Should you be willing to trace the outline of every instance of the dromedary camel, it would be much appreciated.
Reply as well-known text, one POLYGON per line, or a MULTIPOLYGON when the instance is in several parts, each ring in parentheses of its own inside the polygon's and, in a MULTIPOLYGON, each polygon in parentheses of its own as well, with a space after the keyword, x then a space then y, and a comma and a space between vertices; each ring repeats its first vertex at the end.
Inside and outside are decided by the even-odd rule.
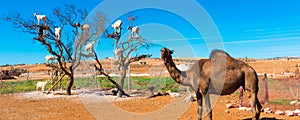
POLYGON ((258 90, 258 78, 256 73, 254 69, 248 65, 243 62, 236 60, 229 55, 225 52, 220 50, 216 50, 212 51, 209 59, 202 59, 198 61, 192 66, 190 70, 186 71, 181 71, 177 69, 175 64, 172 59, 172 55, 173 51, 166 48, 161 48, 161 56, 168 71, 171 77, 178 83, 183 85, 192 87, 196 93, 198 105, 198 120, 202 119, 202 111, 203 113, 202 105, 202 101, 204 96, 205 102, 209 117, 212 119, 212 112, 209 94, 226 95, 230 94, 237 90, 241 85, 247 93, 247 95, 250 99, 250 103, 253 108, 252 111, 254 115, 253 119, 259 119, 260 113, 262 107, 258 100, 257 96, 258 90))

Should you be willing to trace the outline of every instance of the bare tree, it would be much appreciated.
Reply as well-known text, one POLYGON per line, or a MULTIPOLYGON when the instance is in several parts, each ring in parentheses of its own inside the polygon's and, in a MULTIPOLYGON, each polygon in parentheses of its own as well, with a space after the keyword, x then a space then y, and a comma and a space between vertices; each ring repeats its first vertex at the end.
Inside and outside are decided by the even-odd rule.
POLYGON ((29 18, 25 19, 24 17, 17 13, 8 15, 4 19, 9 22, 13 24, 13 28, 18 31, 27 33, 34 36, 33 41, 38 41, 41 45, 46 47, 49 53, 55 56, 58 64, 49 64, 49 66, 58 68, 62 70, 69 78, 69 83, 67 89, 67 94, 71 96, 71 89, 73 85, 74 81, 74 70, 80 63, 82 57, 89 57, 93 55, 92 52, 87 53, 87 52, 83 50, 85 45, 93 41, 97 41, 103 32, 104 28, 105 16, 99 12, 92 23, 88 23, 88 21, 84 21, 87 15, 87 11, 84 9, 78 9, 73 5, 68 4, 61 8, 55 8, 52 15, 47 15, 47 19, 46 23, 42 24, 37 24, 34 18, 29 18), (54 31, 55 27, 60 27, 62 32, 60 33, 62 37, 58 39, 54 31), (84 24, 88 24, 90 26, 95 26, 88 30, 84 32, 82 28, 84 24))
MULTIPOLYGON (((107 36, 112 39, 115 40, 115 45, 114 43, 115 50, 116 60, 118 67, 118 69, 121 73, 121 89, 123 89, 126 76, 127 72, 126 71, 131 63, 141 60, 141 59, 151 57, 151 55, 150 54, 144 55, 137 55, 133 57, 132 58, 132 54, 138 50, 140 48, 149 48, 151 44, 151 42, 141 37, 142 36, 136 37, 132 37, 132 35, 126 40, 128 41, 121 41, 120 39, 122 35, 121 32, 113 32, 112 34, 108 34, 107 36)), ((131 23, 130 24, 129 29, 133 28, 132 25, 133 20, 129 19, 131 23)), ((118 92, 118 97, 121 97, 123 93, 121 91, 118 92)))

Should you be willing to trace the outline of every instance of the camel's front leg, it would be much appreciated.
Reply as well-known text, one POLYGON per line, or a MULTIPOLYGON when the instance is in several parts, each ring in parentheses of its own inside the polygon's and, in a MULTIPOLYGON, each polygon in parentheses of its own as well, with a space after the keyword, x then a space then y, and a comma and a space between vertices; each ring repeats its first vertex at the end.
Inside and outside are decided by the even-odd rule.
POLYGON ((202 101, 203 97, 202 99, 202 94, 199 92, 196 93, 197 98, 198 108, 198 120, 201 120, 202 118, 203 107, 202 106, 202 101))
POLYGON ((212 120, 212 112, 210 100, 209 94, 207 94, 204 96, 205 98, 206 111, 208 112, 209 118, 211 120, 212 120))
POLYGON ((239 91, 240 91, 239 100, 239 107, 242 107, 243 99, 243 88, 244 87, 240 86, 239 91))

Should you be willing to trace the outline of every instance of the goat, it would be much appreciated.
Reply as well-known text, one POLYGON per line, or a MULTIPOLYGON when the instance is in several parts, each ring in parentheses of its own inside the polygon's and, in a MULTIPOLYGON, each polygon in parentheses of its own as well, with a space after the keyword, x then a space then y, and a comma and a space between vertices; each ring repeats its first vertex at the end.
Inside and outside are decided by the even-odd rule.
POLYGON ((55 32, 56 41, 57 40, 59 40, 60 39, 61 29, 59 26, 58 28, 54 28, 55 32))
POLYGON ((123 24, 121 20, 118 20, 111 25, 114 30, 114 33, 119 34, 121 32, 121 28, 122 24, 123 24))
POLYGON ((53 61, 50 63, 54 63, 52 62, 57 58, 51 55, 47 55, 45 58, 46 60, 46 64, 48 64, 48 61, 51 60, 53 61))
POLYGON ((50 27, 48 26, 39 26, 38 31, 38 36, 40 37, 44 37, 42 36, 47 35, 47 30, 50 30, 50 27))
POLYGON ((92 53, 94 48, 94 43, 95 45, 96 41, 92 41, 92 42, 86 45, 85 46, 85 51, 88 52, 88 50, 91 54, 92 53))
POLYGON ((40 20, 43 20, 45 25, 46 23, 47 18, 46 15, 39 15, 36 13, 34 13, 34 18, 35 16, 38 21, 38 25, 40 25, 40 20))
POLYGON ((43 92, 47 83, 48 83, 52 80, 48 80, 44 82, 37 82, 36 87, 37 91, 39 91, 40 87, 42 91, 40 92, 43 92))
POLYGON ((85 30, 87 35, 88 33, 89 35, 90 26, 88 24, 84 24, 80 26, 80 28, 82 32, 83 34, 85 30))
POLYGON ((131 36, 130 37, 131 39, 135 38, 138 39, 139 37, 139 30, 140 30, 138 26, 132 27, 129 26, 128 28, 131 32, 131 36), (134 35, 135 35, 135 36, 134 37, 134 35))
POLYGON ((85 30, 87 35, 88 33, 89 35, 90 25, 88 24, 84 24, 82 25, 78 22, 72 26, 76 27, 80 27, 80 29, 82 32, 83 34, 84 32, 85 30))
POLYGON ((115 48, 114 51, 114 53, 116 57, 116 61, 118 61, 121 53, 121 50, 119 48, 115 48))
POLYGON ((179 93, 172 93, 171 90, 167 90, 169 91, 165 91, 172 97, 180 97, 182 95, 179 93))

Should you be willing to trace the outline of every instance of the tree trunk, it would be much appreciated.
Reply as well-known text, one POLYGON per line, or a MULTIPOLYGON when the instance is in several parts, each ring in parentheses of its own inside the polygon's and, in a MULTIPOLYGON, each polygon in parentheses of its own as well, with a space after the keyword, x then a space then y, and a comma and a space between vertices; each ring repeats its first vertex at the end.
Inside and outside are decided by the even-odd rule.
MULTIPOLYGON (((124 90, 124 84, 126 76, 126 66, 122 66, 121 81, 120 79, 121 83, 121 89, 124 90)), ((122 94, 124 94, 120 91, 118 91, 118 95, 116 96, 121 97, 122 97, 122 94)))
POLYGON ((73 75, 69 75, 70 80, 67 88, 67 95, 71 95, 71 90, 74 82, 74 78, 73 75))

